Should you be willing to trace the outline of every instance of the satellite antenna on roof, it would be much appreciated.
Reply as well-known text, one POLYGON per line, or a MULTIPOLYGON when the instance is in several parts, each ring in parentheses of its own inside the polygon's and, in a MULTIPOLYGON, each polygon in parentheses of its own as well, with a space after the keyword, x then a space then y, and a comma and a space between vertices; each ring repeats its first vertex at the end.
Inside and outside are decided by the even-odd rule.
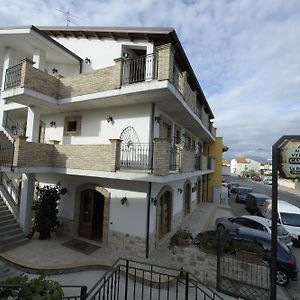
POLYGON ((65 9, 64 7, 63 10, 57 9, 56 10, 62 13, 63 14, 64 14, 66 21, 66 26, 69 26, 70 22, 71 23, 75 25, 79 25, 73 21, 71 21, 70 16, 75 17, 73 18, 81 19, 81 18, 70 13, 70 11, 65 9))

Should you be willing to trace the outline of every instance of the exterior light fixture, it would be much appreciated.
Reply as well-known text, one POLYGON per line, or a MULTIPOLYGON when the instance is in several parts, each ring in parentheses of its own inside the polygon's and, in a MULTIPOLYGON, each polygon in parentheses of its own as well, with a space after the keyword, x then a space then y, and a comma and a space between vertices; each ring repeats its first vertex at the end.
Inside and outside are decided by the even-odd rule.
POLYGON ((128 205, 128 200, 126 196, 122 198, 121 198, 120 202, 121 200, 121 205, 125 205, 124 204, 128 205))
POLYGON ((51 127, 55 127, 56 129, 56 122, 55 121, 51 121, 50 124, 51 127))
POLYGON ((108 116, 106 119, 108 123, 113 123, 113 117, 112 116, 108 116))
POLYGON ((127 52, 123 52, 123 58, 125 58, 125 59, 129 57, 129 53, 127 52))
POLYGON ((182 194, 183 190, 180 188, 178 188, 178 193, 182 194))
POLYGON ((53 68, 52 71, 53 74, 57 74, 58 72, 59 71, 55 68, 53 68))
POLYGON ((152 202, 154 206, 156 206, 158 201, 157 197, 152 197, 151 199, 151 203, 152 202))
POLYGON ((159 124, 161 119, 160 116, 156 116, 155 115, 154 120, 159 124))
POLYGON ((91 62, 91 61, 87 56, 84 61, 85 61, 86 64, 90 64, 91 62))

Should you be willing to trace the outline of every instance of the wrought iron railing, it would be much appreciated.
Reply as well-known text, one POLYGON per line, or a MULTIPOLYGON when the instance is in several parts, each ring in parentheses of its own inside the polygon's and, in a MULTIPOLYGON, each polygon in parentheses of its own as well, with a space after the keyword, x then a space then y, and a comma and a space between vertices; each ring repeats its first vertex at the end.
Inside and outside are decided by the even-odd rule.
POLYGON ((7 69, 6 71, 4 88, 5 90, 11 88, 18 86, 21 84, 21 77, 22 67, 22 63, 19 64, 14 66, 7 69))
POLYGON ((1 152, 0 159, 0 166, 12 167, 13 163, 14 147, 14 143, 7 141, 0 140, 0 154, 1 152))
POLYGON ((13 180, 9 178, 5 172, 1 172, 0 175, 0 185, 1 185, 5 188, 6 192, 10 195, 16 206, 19 207, 20 205, 20 189, 14 184, 13 180))
POLYGON ((24 134, 24 130, 20 127, 19 123, 12 118, 8 112, 4 112, 6 113, 4 115, 3 126, 12 138, 15 139, 17 135, 22 135, 24 134))
POLYGON ((139 57, 135 59, 132 59, 124 60, 122 66, 122 84, 124 85, 143 81, 155 79, 156 78, 157 70, 156 57, 155 53, 139 57))
POLYGON ((151 169, 151 161, 153 146, 152 144, 146 144, 140 143, 136 144, 132 143, 128 144, 122 143, 121 146, 121 151, 120 164, 121 168, 143 169, 151 169))
POLYGON ((181 170, 182 158, 182 150, 175 146, 171 146, 170 149, 170 171, 179 171, 181 170))
POLYGON ((131 300, 156 299, 167 300, 207 299, 223 300, 220 296, 205 286, 193 275, 187 271, 169 268, 140 262, 131 260, 119 259, 90 290, 87 295, 87 299, 92 300, 99 299, 103 300, 114 299, 131 300))

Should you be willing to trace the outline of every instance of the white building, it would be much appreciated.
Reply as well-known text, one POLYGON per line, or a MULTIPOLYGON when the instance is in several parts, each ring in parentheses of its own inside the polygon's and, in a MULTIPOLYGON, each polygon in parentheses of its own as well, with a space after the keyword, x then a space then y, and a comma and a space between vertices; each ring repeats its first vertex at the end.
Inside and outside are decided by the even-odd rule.
POLYGON ((261 163, 249 158, 242 157, 238 157, 231 160, 231 164, 230 166, 231 170, 231 174, 240 175, 242 175, 243 172, 247 172, 248 171, 253 170, 257 173, 259 173, 261 168, 261 163))
POLYGON ((175 31, 169 28, 42 27, 0 28, 0 76, 2 85, 0 113, 1 135, 1 165, 2 179, 1 194, 26 235, 31 231, 31 208, 35 184, 55 184, 59 181, 69 192, 62 197, 59 209, 60 219, 64 226, 64 234, 91 239, 104 243, 121 242, 147 254, 200 203, 206 201, 208 174, 214 173, 214 160, 208 156, 210 146, 215 140, 216 133, 211 121, 214 117, 175 31))

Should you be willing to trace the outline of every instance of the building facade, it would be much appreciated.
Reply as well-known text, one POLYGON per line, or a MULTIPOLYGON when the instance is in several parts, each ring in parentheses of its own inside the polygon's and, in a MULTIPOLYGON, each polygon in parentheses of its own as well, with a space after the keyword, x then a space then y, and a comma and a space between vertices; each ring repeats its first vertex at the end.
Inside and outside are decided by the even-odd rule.
POLYGON ((69 191, 62 197, 59 207, 59 215, 65 234, 106 243, 117 243, 148 255, 193 209, 203 201, 211 200, 207 189, 208 175, 214 173, 215 163, 210 150, 216 139, 216 130, 211 121, 214 117, 175 31, 169 28, 37 27, 0 28, 0 75, 2 86, 0 110, 1 137, 1 171, 2 177, 1 194, 26 236, 31 231, 31 209, 35 186, 59 183, 69 191))

